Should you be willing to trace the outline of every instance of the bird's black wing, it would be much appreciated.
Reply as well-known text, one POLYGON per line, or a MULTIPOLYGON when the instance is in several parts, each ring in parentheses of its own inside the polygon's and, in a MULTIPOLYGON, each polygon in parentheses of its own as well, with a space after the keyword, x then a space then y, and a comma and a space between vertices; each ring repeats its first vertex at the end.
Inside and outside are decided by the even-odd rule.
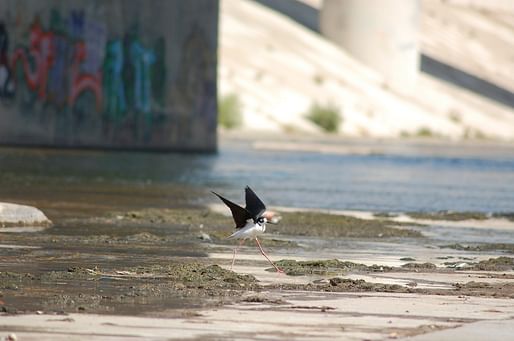
POLYGON ((249 186, 246 186, 245 191, 246 209, 250 214, 252 219, 255 221, 265 212, 266 208, 264 204, 253 191, 249 186))
POLYGON ((252 217, 250 213, 244 208, 234 203, 218 194, 214 192, 211 192, 220 198, 230 209, 232 213, 233 218, 236 224, 236 228, 241 228, 245 226, 248 219, 252 219, 252 217))

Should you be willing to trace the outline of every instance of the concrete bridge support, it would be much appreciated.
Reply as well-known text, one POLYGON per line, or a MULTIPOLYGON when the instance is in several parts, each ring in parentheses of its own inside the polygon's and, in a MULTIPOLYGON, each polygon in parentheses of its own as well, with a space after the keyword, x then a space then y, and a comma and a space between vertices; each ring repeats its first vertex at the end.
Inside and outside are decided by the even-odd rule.
POLYGON ((0 0, 0 144, 75 147, 208 151, 216 149, 217 97, 217 50, 218 0, 169 1, 165 0, 0 0))
POLYGON ((419 0, 384 0, 380 1, 368 0, 324 0, 320 15, 320 27, 322 34, 342 47, 359 60, 382 74, 390 87, 399 92, 408 92, 415 83, 419 68, 419 45, 418 40, 420 5, 419 0))

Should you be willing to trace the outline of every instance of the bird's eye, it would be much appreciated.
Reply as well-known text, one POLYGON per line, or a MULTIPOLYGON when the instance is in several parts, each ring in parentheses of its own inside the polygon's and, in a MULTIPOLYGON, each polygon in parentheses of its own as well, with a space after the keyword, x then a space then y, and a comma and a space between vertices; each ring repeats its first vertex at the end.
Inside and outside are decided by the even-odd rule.
POLYGON ((258 220, 259 223, 263 223, 264 222, 264 218, 262 217, 261 216, 258 220))

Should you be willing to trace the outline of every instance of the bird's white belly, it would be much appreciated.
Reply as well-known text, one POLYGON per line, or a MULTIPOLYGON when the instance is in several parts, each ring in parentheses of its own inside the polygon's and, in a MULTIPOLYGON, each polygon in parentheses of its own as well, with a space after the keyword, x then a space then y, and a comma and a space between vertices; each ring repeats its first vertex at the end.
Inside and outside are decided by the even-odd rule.
POLYGON ((246 239, 254 238, 261 234, 265 232, 265 224, 261 225, 257 224, 252 221, 249 221, 244 227, 239 230, 236 231, 228 238, 246 239))

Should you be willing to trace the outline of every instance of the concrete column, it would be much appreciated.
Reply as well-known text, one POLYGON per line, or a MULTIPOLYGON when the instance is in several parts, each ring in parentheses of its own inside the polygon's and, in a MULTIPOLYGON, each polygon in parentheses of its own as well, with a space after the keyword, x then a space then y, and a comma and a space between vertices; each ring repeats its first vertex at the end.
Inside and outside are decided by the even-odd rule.
POLYGON ((376 70, 383 75, 388 86, 399 92, 408 92, 416 82, 419 66, 419 46, 418 39, 420 8, 419 0, 324 0, 320 14, 320 28, 323 35, 345 49, 358 60, 376 70))

